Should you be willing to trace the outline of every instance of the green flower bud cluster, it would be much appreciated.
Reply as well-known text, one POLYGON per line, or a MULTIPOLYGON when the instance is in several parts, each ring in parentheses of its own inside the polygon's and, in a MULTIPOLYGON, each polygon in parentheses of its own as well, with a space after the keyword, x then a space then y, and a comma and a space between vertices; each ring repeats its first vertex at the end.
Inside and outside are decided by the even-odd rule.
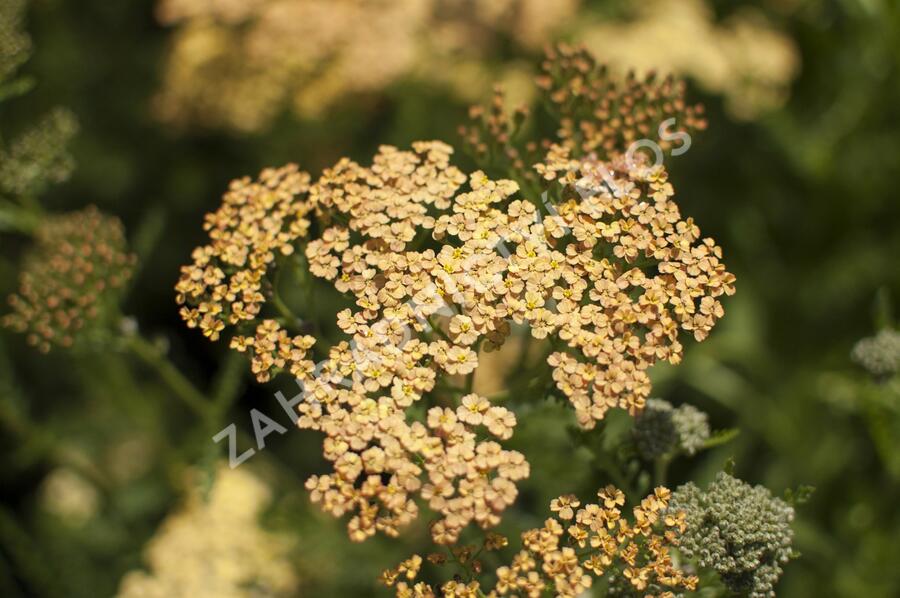
POLYGON ((30 39, 22 30, 22 19, 24 11, 24 0, 3 0, 0 4, 0 83, 14 73, 17 68, 27 59, 30 53, 30 39))
POLYGON ((676 408, 669 402, 659 399, 648 399, 644 411, 635 419, 634 438, 639 454, 646 459, 652 460, 677 450, 693 456, 703 445, 710 436, 710 429, 707 415, 693 406, 685 404, 676 408))
POLYGON ((856 343, 851 353, 851 359, 864 368, 873 376, 877 378, 888 378, 896 374, 900 366, 900 332, 892 329, 883 329, 874 336, 863 339, 856 343))
POLYGON ((36 197, 52 184, 63 182, 70 176, 75 164, 67 149, 68 143, 78 130, 77 120, 70 111, 63 109, 54 109, 37 124, 14 141, 8 151, 0 151, 0 189, 12 195, 36 197))
POLYGON ((680 449, 688 455, 692 456, 702 449, 705 443, 710 437, 710 429, 708 415, 704 412, 689 404, 683 404, 672 411, 672 421, 678 436, 680 449))
POLYGON ((685 511, 688 530, 682 535, 680 548, 686 556, 697 560, 700 566, 713 569, 729 589, 756 598, 775 597, 774 587, 782 572, 782 566, 790 560, 793 533, 790 525, 794 517, 794 509, 781 499, 775 497, 763 486, 752 486, 722 471, 704 492, 692 482, 681 486, 673 493, 670 511, 685 511))

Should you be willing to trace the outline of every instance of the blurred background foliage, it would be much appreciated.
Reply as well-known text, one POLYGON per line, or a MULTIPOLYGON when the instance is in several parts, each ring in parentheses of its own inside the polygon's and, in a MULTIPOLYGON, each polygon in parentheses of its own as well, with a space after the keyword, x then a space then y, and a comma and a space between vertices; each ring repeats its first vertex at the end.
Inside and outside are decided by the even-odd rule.
MULTIPOLYGON (((92 204, 121 218, 139 262, 123 311, 200 389, 230 388, 237 401, 216 422, 202 421, 175 401, 154 370, 123 352, 40 354, 6 329, 0 333, 0 390, 3 402, 0 480, 0 596, 115 596, 124 573, 145 566, 144 549, 161 522, 181 508, 187 489, 212 478, 224 448, 208 438, 228 421, 250 434, 250 408, 280 417, 274 391, 293 392, 282 379, 264 387, 250 383, 243 366, 180 322, 172 292, 180 266, 203 239, 202 221, 231 179, 292 160, 314 174, 344 155, 365 162, 380 144, 435 138, 454 143, 468 104, 488 96, 493 82, 508 82, 515 100, 528 101, 527 82, 545 40, 582 41, 614 65, 678 71, 688 77, 691 97, 706 103, 710 129, 695 136, 689 153, 668 160, 680 207, 723 246, 739 292, 726 302, 727 315, 706 343, 689 345, 682 366, 654 368, 655 394, 674 404, 690 403, 710 413, 713 429, 739 428, 738 438, 696 457, 675 461, 668 482, 708 481, 733 457, 737 476, 781 493, 804 484, 817 488, 795 520, 797 559, 787 567, 778 591, 787 596, 895 596, 900 594, 900 451, 900 393, 897 379, 875 379, 849 358, 857 340, 893 326, 900 293, 900 207, 896 186, 900 165, 900 6, 891 0, 768 0, 760 2, 654 0, 636 8, 624 1, 372 2, 371 15, 322 1, 291 19, 268 18, 285 30, 254 32, 241 15, 267 2, 134 2, 33 0, 25 16, 34 54, 20 71, 35 81, 33 92, 0 105, 0 124, 6 141, 65 107, 79 122, 69 150, 76 164, 69 178, 40 196, 46 210, 71 211, 92 204), (290 46, 314 20, 346 19, 310 29, 328 38, 290 46), (225 105, 257 94, 267 98, 264 108, 225 105), (254 51, 253 35, 270 42, 254 51)), ((311 509, 301 484, 304 477, 321 470, 317 436, 295 431, 268 438, 269 446, 248 465, 271 488, 264 527, 289 538, 287 556, 296 573, 297 595, 330 596, 369 595, 378 572, 425 540, 422 525, 401 540, 373 539, 359 546, 348 543, 343 525, 311 509)), ((502 527, 511 533, 540 523, 549 499, 564 492, 588 492, 610 481, 587 447, 576 449, 570 410, 549 401, 519 426, 513 445, 532 462, 532 476, 502 527)), ((28 236, 5 230, 0 235, 0 292, 12 293, 28 236)), ((615 418, 577 443, 609 444, 631 424, 615 418)))

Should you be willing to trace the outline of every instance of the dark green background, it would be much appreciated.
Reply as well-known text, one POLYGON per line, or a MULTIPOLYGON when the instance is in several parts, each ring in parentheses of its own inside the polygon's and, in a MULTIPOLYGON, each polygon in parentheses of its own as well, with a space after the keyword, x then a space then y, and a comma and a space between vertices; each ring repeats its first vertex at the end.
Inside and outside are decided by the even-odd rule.
MULTIPOLYGON (((807 1, 788 17, 773 11, 770 18, 797 42, 803 65, 786 106, 751 123, 734 122, 722 108, 721 99, 690 92, 708 105, 709 131, 695 137, 691 151, 669 161, 679 206, 724 247, 726 264, 737 277, 737 294, 726 301, 727 315, 705 344, 690 343, 682 366, 655 369, 655 394, 676 403, 690 402, 709 412, 716 428, 740 427, 738 440, 691 460, 677 461, 669 483, 708 479, 733 456, 738 477, 770 487, 776 494, 805 483, 817 489, 798 513, 795 545, 803 557, 789 565, 778 589, 782 596, 900 596, 900 402, 895 385, 877 385, 848 360, 853 343, 887 324, 900 298, 900 3, 884 0, 807 1)), ((147 103, 159 84, 169 32, 155 23, 151 1, 41 0, 30 7, 29 26, 36 52, 23 69, 39 81, 33 94, 1 108, 4 131, 14 131, 55 105, 69 106, 82 125, 72 151, 79 164, 73 178, 44 197, 47 208, 68 211, 92 203, 121 217, 142 258, 139 275, 125 307, 148 335, 166 338, 174 361, 199 386, 208 386, 226 351, 182 326, 172 295, 179 267, 203 239, 202 216, 215 208, 230 179, 293 160, 314 174, 345 155, 365 161, 379 144, 437 138, 459 145, 455 131, 466 109, 441 90, 412 82, 400 82, 379 97, 348 98, 317 122, 301 122, 285 114, 267 132, 247 137, 212 131, 176 132, 152 120, 147 103)), ((15 547, 0 546, 0 595, 108 596, 114 593, 120 574, 139 565, 141 546, 177 499, 176 482, 167 472, 171 458, 210 462, 211 444, 147 373, 121 356, 40 355, 5 331, 0 334, 5 364, 0 372, 34 420, 61 442, 59 450, 99 455, 110 442, 138 431, 152 439, 148 473, 116 491, 100 515, 86 526, 73 530, 50 520, 37 508, 37 491, 50 463, 30 453, 29 442, 4 431, 0 457, 0 490, 5 510, 29 535, 25 544, 43 557, 46 588, 38 588, 10 564, 15 547)), ((370 595, 374 573, 405 556, 417 537, 402 542, 378 540, 356 547, 344 539, 342 525, 311 510, 300 485, 307 475, 321 470, 317 436, 294 432, 274 440, 264 459, 280 495, 268 522, 299 537, 298 559, 306 596, 370 595)), ((593 473, 587 451, 572 451, 566 410, 548 405, 545 422, 520 425, 515 443, 531 459, 533 475, 507 525, 512 530, 536 522, 550 496, 607 484, 593 473)), ((248 431, 251 406, 278 413, 272 393, 284 384, 261 387, 249 382, 230 418, 248 431)), ((12 291, 25 238, 5 234, 0 241, 0 292, 12 291)), ((723 17, 735 2, 716 2, 723 17)))

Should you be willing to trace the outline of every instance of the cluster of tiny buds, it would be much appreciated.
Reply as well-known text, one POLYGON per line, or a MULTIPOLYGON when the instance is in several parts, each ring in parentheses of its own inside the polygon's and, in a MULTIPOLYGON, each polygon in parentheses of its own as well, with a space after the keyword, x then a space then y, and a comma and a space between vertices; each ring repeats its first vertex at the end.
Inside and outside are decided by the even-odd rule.
MULTIPOLYGON (((594 57, 582 47, 561 44, 548 49, 537 83, 557 109, 561 125, 559 133, 562 143, 584 154, 593 153, 609 158, 625 150, 635 141, 655 135, 660 123, 675 118, 682 131, 704 130, 707 122, 702 118, 703 106, 688 106, 684 100, 685 84, 669 76, 659 81, 655 73, 649 73, 641 80, 631 71, 622 80, 612 75, 606 66, 598 65, 594 57)), ((662 150, 670 149, 668 140, 662 138, 659 142, 662 150)))
POLYGON ((642 457, 651 460, 681 452, 692 456, 700 450, 710 437, 710 428, 707 414, 688 404, 681 405, 676 408, 669 402, 659 399, 648 399, 644 411, 635 418, 633 434, 637 450, 642 457))
POLYGON ((426 560, 433 565, 441 566, 451 562, 442 554, 429 555, 425 560, 417 554, 382 574, 382 582, 395 589, 397 598, 423 598, 441 596, 445 598, 495 598, 499 596, 539 596, 548 591, 561 598, 572 598, 583 595, 597 579, 625 578, 631 590, 646 596, 675 597, 673 591, 694 590, 699 582, 695 576, 687 575, 674 564, 670 550, 685 530, 685 515, 668 509, 670 493, 664 486, 658 488, 633 509, 631 519, 623 516, 624 494, 611 485, 598 491, 598 502, 583 505, 577 497, 569 495, 552 500, 550 507, 554 515, 541 527, 522 533, 522 546, 509 563, 494 569, 494 586, 479 580, 484 568, 478 557, 483 551, 499 551, 508 545, 507 538, 490 533, 479 548, 472 546, 456 546, 447 550, 453 562, 462 568, 466 579, 459 575, 437 587, 416 580, 426 560))
POLYGON ((518 107, 510 112, 506 106, 504 91, 498 86, 488 106, 473 106, 469 113, 470 124, 460 127, 460 133, 467 149, 482 161, 493 163, 501 158, 524 180, 535 182, 538 175, 531 169, 549 151, 557 151, 561 148, 579 158, 590 156, 610 160, 630 152, 632 144, 651 139, 661 152, 678 149, 674 142, 682 143, 687 134, 707 128, 702 105, 689 106, 685 100, 685 83, 670 76, 661 79, 653 72, 640 79, 631 72, 621 78, 602 65, 583 47, 560 44, 547 48, 536 84, 559 127, 551 137, 520 142, 518 135, 530 113, 527 107, 518 107), (674 122, 675 130, 667 131, 664 125, 674 122))
POLYGON ((677 489, 672 498, 671 508, 685 515, 687 528, 682 537, 682 552, 689 558, 694 558, 700 566, 714 570, 731 591, 755 598, 774 598, 775 586, 782 572, 782 566, 794 556, 791 548, 793 533, 791 526, 794 516, 794 509, 784 501, 774 496, 764 486, 752 486, 722 471, 704 491, 691 482, 677 489))
POLYGON ((900 332, 889 328, 885 328, 872 337, 865 338, 857 342, 852 349, 851 359, 864 368, 877 380, 885 380, 895 375, 900 369, 900 332))
POLYGON ((25 258, 19 280, 19 291, 8 298, 13 311, 2 319, 3 325, 26 335, 27 342, 45 353, 53 346, 70 347, 92 330, 104 327, 102 323, 111 324, 118 311, 118 294, 132 275, 135 258, 128 250, 123 226, 118 219, 102 214, 93 205, 81 211, 47 217, 35 233, 35 244, 25 258))

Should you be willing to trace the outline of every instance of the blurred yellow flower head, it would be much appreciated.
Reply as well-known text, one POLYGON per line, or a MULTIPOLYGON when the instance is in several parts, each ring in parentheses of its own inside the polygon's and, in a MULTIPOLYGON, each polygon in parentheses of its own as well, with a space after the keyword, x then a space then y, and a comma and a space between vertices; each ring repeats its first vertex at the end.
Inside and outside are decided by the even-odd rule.
POLYGON ((246 468, 232 470, 222 466, 217 469, 213 486, 206 497, 197 487, 190 493, 184 507, 166 519, 146 548, 147 571, 134 571, 124 576, 119 589, 118 598, 237 598, 294 596, 298 582, 288 556, 290 545, 286 539, 261 529, 258 522, 259 515, 270 501, 270 492, 266 485, 246 468))
POLYGON ((624 22, 612 21, 585 25, 578 34, 579 39, 601 59, 621 69, 658 70, 676 73, 693 78, 707 91, 724 96, 728 108, 736 117, 748 119, 780 105, 788 96, 789 86, 799 69, 799 56, 792 40, 773 27, 760 12, 748 9, 737 12, 723 23, 717 23, 712 9, 705 0, 650 0, 635 5, 632 19, 624 22))
POLYGON ((176 26, 162 88, 154 106, 159 117, 172 124, 223 127, 252 132, 265 128, 285 105, 291 105, 298 115, 313 118, 350 94, 379 93, 395 82, 409 77, 448 84, 470 101, 488 89, 494 76, 483 64, 504 34, 526 47, 538 47, 576 11, 579 0, 478 0, 471 2, 460 0, 255 0, 241 3, 231 0, 162 0, 158 5, 158 17, 164 24, 176 26))

